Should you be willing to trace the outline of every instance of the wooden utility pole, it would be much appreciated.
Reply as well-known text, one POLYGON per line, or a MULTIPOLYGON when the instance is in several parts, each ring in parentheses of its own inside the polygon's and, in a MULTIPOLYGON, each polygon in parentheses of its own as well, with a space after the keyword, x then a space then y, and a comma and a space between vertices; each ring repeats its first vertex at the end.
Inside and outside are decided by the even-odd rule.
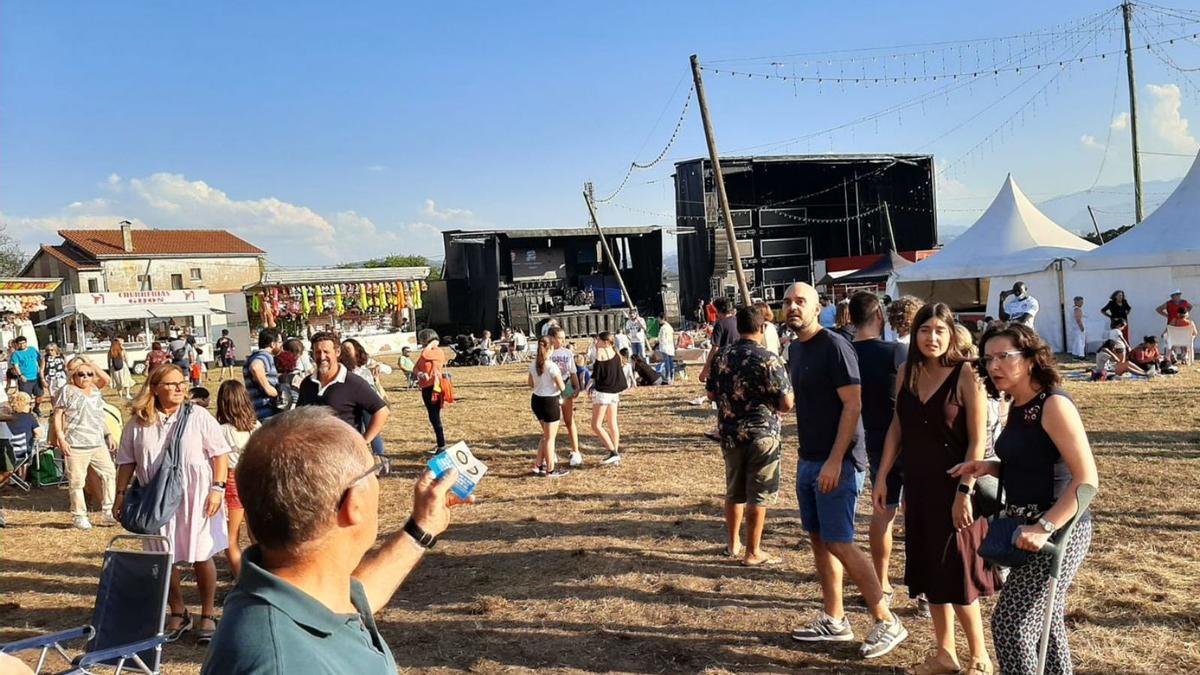
POLYGON ((694 53, 690 59, 699 108, 701 115, 712 167, 718 198, 736 278, 740 291, 743 306, 750 306, 752 302, 737 244, 730 207, 723 178, 719 155, 711 122, 698 57, 694 53))
POLYGON ((1130 1, 1122 2, 1122 9, 1123 13, 1130 109, 1130 127, 1131 133, 1135 199, 1135 224, 1141 222, 1144 215, 1143 194, 1139 145, 1137 107, 1136 102, 1136 87, 1132 41, 1132 31, 1131 26, 1133 5, 1130 1))
POLYGON ((618 281, 627 305, 631 309, 636 309, 624 281, 616 261, 613 256, 604 233, 598 221, 592 198, 592 187, 590 182, 585 184, 583 195, 588 209, 591 222, 598 233, 604 254, 618 281))

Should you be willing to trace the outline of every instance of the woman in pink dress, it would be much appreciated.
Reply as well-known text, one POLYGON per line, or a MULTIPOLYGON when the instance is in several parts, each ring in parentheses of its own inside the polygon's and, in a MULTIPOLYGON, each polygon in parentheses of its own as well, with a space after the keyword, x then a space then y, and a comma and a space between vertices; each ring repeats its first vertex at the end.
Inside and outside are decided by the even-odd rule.
MULTIPOLYGON (((227 528, 224 495, 228 471, 227 455, 231 450, 216 420, 202 407, 194 405, 181 440, 180 455, 184 484, 184 497, 179 509, 160 533, 170 540, 175 564, 191 563, 194 569, 201 598, 201 615, 196 631, 197 643, 208 644, 216 628, 215 611, 216 568, 212 557, 227 548, 227 528)), ((184 403, 188 378, 178 366, 166 363, 152 371, 131 406, 132 417, 124 428, 117 454, 118 472, 114 515, 119 517, 127 487, 135 475, 141 485, 146 485, 157 471, 184 403)), ((177 567, 172 572, 169 599, 170 613, 166 628, 169 641, 175 641, 194 626, 183 598, 177 567)))

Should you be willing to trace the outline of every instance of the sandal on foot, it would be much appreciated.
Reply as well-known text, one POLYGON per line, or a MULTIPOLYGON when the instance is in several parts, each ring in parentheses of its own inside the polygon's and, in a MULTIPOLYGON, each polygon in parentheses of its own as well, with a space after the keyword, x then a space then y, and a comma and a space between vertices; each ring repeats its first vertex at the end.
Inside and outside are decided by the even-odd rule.
POLYGON ((166 642, 176 642, 183 634, 192 629, 193 625, 193 619, 187 609, 182 613, 169 613, 168 618, 178 618, 183 620, 179 626, 173 629, 164 626, 164 631, 166 634, 166 642))
POLYGON ((959 665, 946 665, 943 661, 939 659, 939 652, 933 652, 921 663, 911 668, 906 672, 910 675, 956 675, 962 671, 959 665))
POLYGON ((752 562, 750 559, 743 559, 740 565, 747 567, 770 566, 779 565, 782 561, 782 559, 774 556, 768 556, 752 562))
POLYGON ((989 661, 974 659, 970 663, 965 669, 960 672, 964 675, 992 675, 994 671, 993 664, 989 661))
POLYGON ((724 557, 741 557, 744 552, 744 547, 738 547, 732 551, 727 547, 722 550, 721 555, 724 557))
POLYGON ((200 622, 207 620, 213 621, 213 629, 196 628, 196 643, 202 645, 206 645, 210 643, 216 631, 217 619, 214 615, 200 615, 200 622))

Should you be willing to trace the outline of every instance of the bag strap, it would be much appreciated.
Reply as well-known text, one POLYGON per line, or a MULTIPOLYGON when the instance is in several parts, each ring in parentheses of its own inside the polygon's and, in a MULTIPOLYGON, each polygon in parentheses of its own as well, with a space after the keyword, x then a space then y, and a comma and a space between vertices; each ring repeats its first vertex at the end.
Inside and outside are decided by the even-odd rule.
POLYGON ((180 455, 183 436, 186 430, 187 422, 193 411, 193 404, 189 402, 183 404, 179 414, 180 416, 172 430, 167 449, 167 458, 177 467, 180 463, 180 455))

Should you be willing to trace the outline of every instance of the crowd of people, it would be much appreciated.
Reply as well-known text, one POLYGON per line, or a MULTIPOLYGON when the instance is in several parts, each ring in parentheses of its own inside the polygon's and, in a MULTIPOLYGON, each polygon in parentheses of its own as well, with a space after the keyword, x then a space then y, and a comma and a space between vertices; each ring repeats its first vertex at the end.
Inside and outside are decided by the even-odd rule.
MULTIPOLYGON (((1002 513, 1021 520, 1012 546, 1034 553, 1077 515, 1075 488, 1099 483, 1096 467, 1078 411, 1065 391, 1051 350, 1031 327, 1039 305, 1021 282, 1002 297, 1003 319, 968 330, 946 305, 859 292, 837 303, 802 282, 790 287, 778 312, 765 302, 737 308, 727 297, 700 303, 692 331, 658 319, 656 337, 635 310, 628 314, 623 331, 598 333, 580 354, 553 320, 534 339, 506 330, 499 346, 484 332, 481 345, 496 361, 527 360, 530 409, 541 430, 531 474, 553 480, 583 465, 577 399, 591 400, 591 431, 610 466, 621 463, 620 399, 631 387, 673 383, 680 374, 675 351, 696 346, 708 350, 699 374, 717 421, 706 435, 719 442, 725 466, 724 555, 750 568, 781 562, 763 539, 768 510, 779 501, 786 414, 796 415, 799 456, 794 480, 801 518, 821 590, 822 610, 790 635, 801 643, 855 641, 842 596, 845 576, 858 588, 874 623, 859 647, 864 659, 884 656, 909 637, 896 613, 891 566, 895 520, 904 513, 905 558, 902 579, 912 601, 932 625, 936 648, 911 673, 994 673, 979 602, 998 595, 991 628, 996 658, 1003 673, 1033 672, 1044 605, 1053 606, 1047 673, 1070 673, 1071 661, 1063 615, 1068 589, 1091 544, 1091 514, 1083 514, 1067 542, 1061 583, 1050 598, 1048 555, 1009 570, 979 555, 990 530, 981 495, 998 491, 1007 497, 1002 513), (856 542, 856 505, 868 484, 872 508, 866 552, 856 542), (966 636, 967 660, 960 660, 955 640, 956 622, 966 636), (557 449, 559 429, 567 431, 568 462, 560 462, 557 449)), ((101 478, 99 525, 118 525, 129 489, 152 482, 167 452, 177 453, 185 497, 162 530, 178 563, 193 566, 200 612, 190 613, 176 568, 172 573, 166 631, 172 642, 189 633, 211 647, 204 672, 323 663, 334 654, 369 671, 391 666, 393 658, 371 618, 448 524, 446 491, 454 478, 423 473, 416 484, 413 517, 370 556, 377 535, 378 477, 390 471, 381 435, 391 410, 380 377, 393 371, 355 340, 319 332, 304 342, 266 327, 234 379, 235 348, 226 333, 213 347, 220 380, 212 415, 199 350, 181 336, 151 349, 145 381, 136 388, 121 341, 112 341, 104 370, 83 356, 69 359, 52 344, 43 357, 16 343, 9 358, 19 381, 7 419, 13 448, 36 443, 38 396, 51 399, 50 436, 67 466, 70 517, 75 528, 92 528, 83 491, 89 468, 101 478), (217 623, 215 555, 224 552, 237 582, 217 623), (118 434, 106 420, 105 386, 129 400, 130 417, 118 434), (349 615, 358 617, 352 632, 331 628, 349 615), (306 626, 332 626, 316 635, 306 626)), ((455 396, 440 335, 426 328, 395 364, 419 394, 434 438, 428 456, 447 449, 441 411, 455 396)), ((1102 311, 1113 327, 1097 353, 1097 372, 1149 373, 1177 363, 1150 335, 1133 348, 1123 331, 1132 310, 1118 290, 1102 311)), ((1177 292, 1157 310, 1172 328, 1196 333, 1188 302, 1177 292)), ((1075 298, 1071 347, 1085 344, 1084 298, 1075 298)))

